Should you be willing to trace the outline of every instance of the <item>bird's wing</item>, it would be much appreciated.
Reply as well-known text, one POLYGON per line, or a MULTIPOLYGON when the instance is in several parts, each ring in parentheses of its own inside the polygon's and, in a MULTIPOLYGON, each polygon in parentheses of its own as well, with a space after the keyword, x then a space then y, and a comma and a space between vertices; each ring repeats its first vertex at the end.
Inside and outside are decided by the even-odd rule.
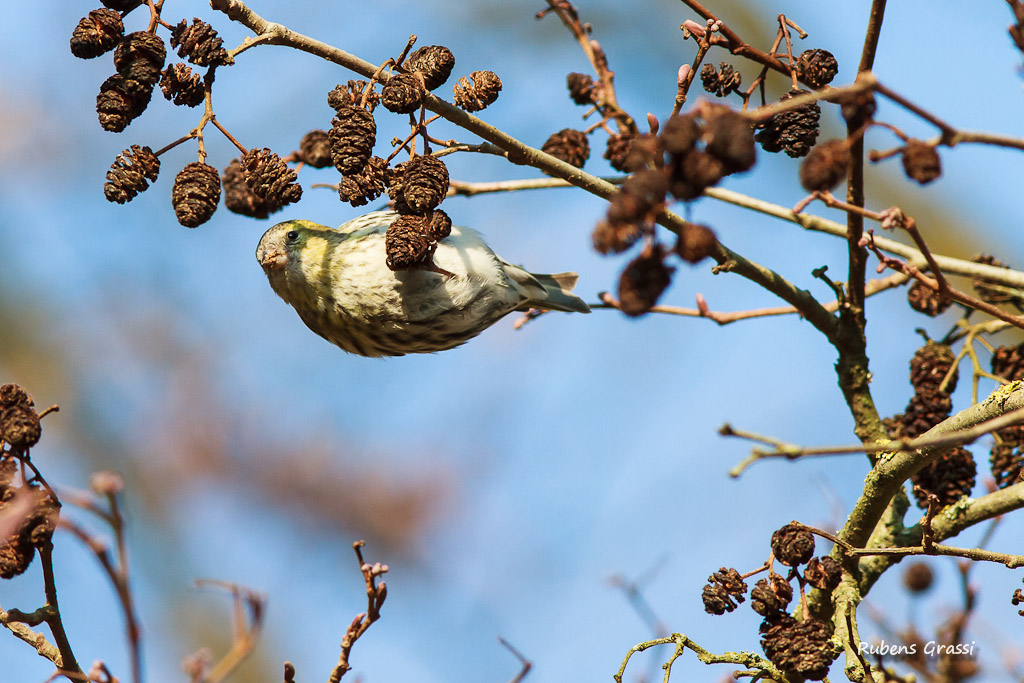
POLYGON ((572 292, 578 281, 578 274, 571 272, 552 274, 541 274, 533 273, 501 260, 504 270, 518 286, 526 299, 519 310, 524 310, 531 307, 539 307, 557 311, 589 313, 590 309, 586 303, 572 292))

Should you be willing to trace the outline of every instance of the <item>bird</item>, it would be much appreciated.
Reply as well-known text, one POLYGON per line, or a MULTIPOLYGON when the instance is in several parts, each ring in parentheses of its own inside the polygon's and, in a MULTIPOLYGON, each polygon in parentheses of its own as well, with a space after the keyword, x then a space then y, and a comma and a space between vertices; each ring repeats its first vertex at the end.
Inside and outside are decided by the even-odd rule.
POLYGON ((370 357, 401 356, 406 354, 439 352, 462 345, 509 313, 533 308, 557 311, 590 313, 589 305, 571 292, 578 280, 577 273, 536 274, 509 263, 494 253, 477 230, 452 225, 450 234, 437 242, 431 263, 422 268, 394 271, 387 266, 386 232, 399 215, 392 211, 375 211, 350 221, 335 229, 306 220, 291 220, 279 223, 264 232, 255 254, 276 294, 295 309, 302 321, 315 333, 349 353, 370 357))

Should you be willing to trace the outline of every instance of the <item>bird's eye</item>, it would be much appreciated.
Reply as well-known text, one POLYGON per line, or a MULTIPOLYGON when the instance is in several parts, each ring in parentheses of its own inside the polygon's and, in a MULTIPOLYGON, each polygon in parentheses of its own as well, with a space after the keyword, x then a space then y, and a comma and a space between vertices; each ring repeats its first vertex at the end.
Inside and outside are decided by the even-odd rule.
POLYGON ((297 240, 299 236, 298 231, 292 230, 287 233, 286 237, 289 242, 293 242, 297 240))

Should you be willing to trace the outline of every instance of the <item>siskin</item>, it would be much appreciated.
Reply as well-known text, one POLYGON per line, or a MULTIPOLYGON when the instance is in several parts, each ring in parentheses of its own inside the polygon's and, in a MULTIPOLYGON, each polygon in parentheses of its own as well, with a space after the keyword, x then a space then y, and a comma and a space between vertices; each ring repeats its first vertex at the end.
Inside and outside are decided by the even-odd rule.
POLYGON ((269 229, 262 237, 255 253, 275 292, 293 307, 309 329, 348 352, 368 357, 393 356, 441 351, 461 345, 512 311, 524 311, 532 307, 559 311, 589 313, 588 304, 571 292, 579 277, 574 272, 551 275, 534 274, 504 261, 490 249, 476 230, 453 226, 450 235, 439 242, 433 256, 437 271, 422 269, 394 272, 386 266, 385 233, 398 213, 382 211, 367 214, 334 229, 304 220, 285 221, 269 229))

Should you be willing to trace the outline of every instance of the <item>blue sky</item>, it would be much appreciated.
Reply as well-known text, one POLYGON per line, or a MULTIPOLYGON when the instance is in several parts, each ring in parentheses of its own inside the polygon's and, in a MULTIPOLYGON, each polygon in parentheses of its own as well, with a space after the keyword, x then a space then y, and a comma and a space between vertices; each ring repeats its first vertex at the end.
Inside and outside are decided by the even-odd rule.
MULTIPOLYGON (((662 621, 712 650, 756 648, 757 617, 746 608, 721 619, 704 615, 698 595, 707 575, 724 565, 753 569, 767 557, 770 532, 792 519, 827 527, 838 525, 859 491, 867 466, 860 456, 759 464, 738 481, 725 476, 747 447, 716 435, 722 422, 805 444, 852 443, 852 424, 835 384, 834 351, 798 318, 756 320, 720 328, 706 321, 655 315, 634 321, 610 311, 545 317, 516 332, 509 317, 461 349, 429 356, 374 361, 347 355, 310 333, 269 288, 252 252, 269 224, 221 211, 194 232, 176 225, 168 198, 174 172, 195 157, 188 144, 166 154, 158 183, 125 207, 102 201, 103 175, 116 154, 131 143, 160 147, 187 132, 199 115, 158 100, 120 136, 100 130, 92 110, 96 89, 111 70, 108 56, 84 63, 69 54, 66 40, 88 2, 20 4, 0 28, 0 238, 5 246, 0 296, 35 311, 42 341, 59 349, 74 385, 52 381, 59 369, 42 361, 0 357, 1 380, 24 382, 40 404, 60 403, 34 456, 51 480, 80 489, 97 466, 124 471, 150 682, 182 680, 177 664, 200 634, 193 621, 211 604, 219 600, 188 588, 195 576, 236 580, 270 595, 269 621, 261 655, 274 664, 261 680, 278 680, 278 663, 291 658, 304 681, 325 679, 345 626, 365 605, 349 544, 376 528, 362 517, 343 524, 310 522, 276 500, 254 496, 256 473, 320 447, 332 477, 354 472, 427 493, 430 514, 404 548, 370 544, 366 557, 390 563, 390 596, 382 619, 354 649, 355 672, 372 680, 510 679, 518 665, 496 642, 503 635, 534 662, 533 680, 608 680, 628 648, 651 634, 607 577, 661 567, 644 591, 662 621), (230 470, 210 479, 178 477, 175 468, 203 466, 201 445, 229 455, 230 470), (71 425, 82 423, 117 447, 85 461, 71 425), (144 490, 133 474, 149 467, 168 484, 160 491, 144 490), (193 406, 232 407, 226 426, 193 406)), ((580 110, 565 95, 564 75, 589 68, 576 45, 553 17, 536 23, 533 5, 485 1, 387 4, 252 1, 263 15, 378 63, 402 48, 410 32, 454 50, 457 74, 492 68, 505 85, 484 119, 537 146, 553 131, 579 124, 580 110)), ((1004 32, 1011 15, 1002 2, 964 10, 959 2, 891 2, 875 68, 883 82, 956 125, 1020 135, 1021 59, 1004 32)), ((897 161, 868 169, 881 209, 896 201, 933 220, 921 227, 940 252, 967 257, 983 249, 1022 264, 1014 181, 1024 169, 1018 152, 966 146, 942 152, 944 176, 923 190, 900 176, 897 161)), ((578 271, 584 298, 613 288, 625 259, 600 257, 589 248, 589 233, 606 204, 573 189, 449 200, 444 206, 456 222, 482 230, 498 254, 538 272, 578 271)), ((326 91, 353 76, 315 58, 279 47, 260 47, 218 74, 215 105, 219 120, 245 144, 289 152, 307 130, 329 125, 326 91)), ((694 44, 681 41, 677 25, 692 16, 681 2, 595 2, 579 5, 616 69, 620 103, 636 116, 668 113, 678 65, 692 61, 694 44)), ((691 217, 714 227, 724 243, 828 299, 809 271, 825 263, 840 278, 846 244, 706 199, 693 203, 691 217)), ((91 559, 66 536, 57 540, 62 604, 81 661, 102 658, 126 675, 117 605, 91 559)), ((870 300, 868 331, 876 400, 885 414, 901 411, 910 395, 905 365, 920 342, 915 326, 941 336, 953 319, 930 321, 910 312, 900 291, 870 300)), ((747 3, 750 16, 721 11, 737 27, 786 13, 812 35, 802 47, 826 47, 840 59, 839 84, 853 78, 868 2, 822 4, 794 1, 747 3)), ((691 307, 698 291, 718 310, 774 306, 773 297, 734 276, 712 275, 707 266, 681 267, 664 301, 691 307)), ((976 624, 983 660, 998 663, 1001 633, 1020 634, 1020 620, 1007 602, 1020 577, 986 566, 974 575, 984 587, 976 624)), ((900 623, 911 608, 928 625, 957 605, 954 563, 935 562, 941 595, 912 608, 899 591, 898 570, 883 578, 870 597, 900 623)), ((794 160, 761 154, 756 169, 723 185, 789 206, 801 197, 794 160)), ((310 183, 336 181, 333 170, 303 169, 304 200, 279 215, 337 225, 360 213, 310 183)), ((448 157, 453 178, 473 180, 534 176, 493 157, 448 157)), ((17 682, 45 679, 49 668, 20 642, 0 637, 0 658, 18 669, 17 682)), ((246 34, 199 2, 168 0, 165 17, 210 18, 233 46, 246 34)), ((0 605, 32 606, 40 594, 34 572, 0 589, 0 605)), ((879 116, 926 139, 935 131, 884 101, 879 116)), ((675 665, 676 676, 717 681, 727 670, 703 668, 688 656, 675 665)), ((214 165, 223 168, 236 152, 212 130, 207 145, 214 165)), ((1021 524, 1009 519, 994 537, 994 548, 1010 551, 1021 524)), ((401 133, 395 117, 378 117, 381 142, 401 133)), ((339 489, 339 504, 361 509, 358 488, 339 489)), ((885 150, 896 140, 879 130, 868 144, 885 150)), ((837 111, 825 111, 826 130, 839 131, 837 111)), ((610 172, 595 150, 587 170, 610 172)), ((968 405, 965 381, 954 405, 968 405)), ((472 139, 449 127, 436 134, 472 139)), ((987 446, 974 449, 983 470, 987 446)))

